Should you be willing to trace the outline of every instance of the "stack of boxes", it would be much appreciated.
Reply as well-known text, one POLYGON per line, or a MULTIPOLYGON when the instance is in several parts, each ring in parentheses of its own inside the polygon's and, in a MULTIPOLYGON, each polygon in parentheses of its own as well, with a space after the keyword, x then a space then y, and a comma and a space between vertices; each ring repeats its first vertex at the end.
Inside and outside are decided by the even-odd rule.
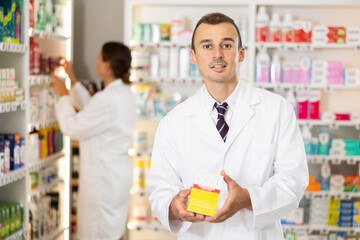
POLYGON ((360 44, 360 28, 347 28, 347 32, 346 41, 348 44, 360 44))
POLYGON ((2 175, 18 169, 24 166, 25 154, 25 142, 24 138, 21 138, 20 134, 16 133, 17 134, 0 134, 0 176, 2 175))
POLYGON ((359 140, 355 139, 332 139, 331 142, 330 155, 337 156, 359 156, 360 154, 359 140))
POLYGON ((329 208, 329 201, 326 199, 313 199, 311 200, 310 209, 310 224, 315 225, 325 226, 327 225, 327 221, 329 208))
POLYGON ((20 83, 15 81, 15 69, 11 68, 3 68, 1 69, 0 70, 0 103, 13 102, 20 102, 24 100, 24 89, 20 87, 20 83))
POLYGON ((21 36, 21 18, 23 5, 21 0, 9 0, 5 1, 1 0, 0 3, 0 42, 5 41, 3 42, 18 44, 22 41, 21 36))
POLYGON ((325 26, 319 25, 321 26, 314 26, 312 39, 313 43, 318 44, 331 44, 335 43, 340 44, 346 43, 346 29, 345 27, 325 26))
POLYGON ((318 60, 314 60, 313 62, 312 60, 311 81, 312 84, 329 85, 343 85, 344 81, 344 71, 343 62, 341 61, 334 61, 318 60))

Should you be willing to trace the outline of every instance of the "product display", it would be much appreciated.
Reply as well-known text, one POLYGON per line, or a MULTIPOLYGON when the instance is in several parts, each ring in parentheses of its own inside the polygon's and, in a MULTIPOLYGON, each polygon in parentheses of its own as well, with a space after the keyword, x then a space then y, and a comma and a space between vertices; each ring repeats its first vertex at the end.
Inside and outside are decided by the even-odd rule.
POLYGON ((360 43, 360 28, 353 27, 337 26, 313 25, 312 20, 299 20, 293 21, 291 14, 287 13, 283 16, 283 21, 280 20, 280 15, 276 12, 272 13, 271 21, 269 23, 269 17, 266 9, 264 6, 260 6, 256 18, 256 42, 291 42, 302 43, 325 44, 343 44, 347 43, 352 44, 356 44, 360 43))
POLYGON ((15 69, 13 68, 0 68, 0 103, 15 102, 21 102, 25 100, 25 97, 24 90, 21 86, 19 81, 16 81, 15 73, 15 69))
POLYGON ((29 163, 35 163, 40 160, 59 152, 63 149, 63 135, 58 125, 52 127, 39 129, 34 131, 30 133, 29 142, 29 148, 30 154, 29 163))
POLYGON ((32 200, 29 205, 29 211, 30 219, 29 223, 31 231, 29 235, 31 239, 38 239, 43 237, 49 234, 55 230, 60 226, 62 217, 60 209, 60 201, 61 201, 59 193, 55 192, 51 192, 43 196, 35 198, 33 202, 32 200))
POLYGON ((169 94, 155 93, 155 88, 147 85, 137 85, 133 87, 133 92, 135 93, 137 105, 137 116, 146 116, 152 118, 160 118, 164 116, 181 101, 181 96, 175 93, 173 94, 169 94))
POLYGON ((42 31, 54 32, 60 35, 64 34, 65 9, 66 1, 60 0, 52 1, 54 0, 30 0, 29 17, 30 27, 35 28, 42 31))
POLYGON ((192 64, 190 61, 190 52, 189 48, 185 47, 160 47, 150 52, 142 48, 138 49, 134 49, 132 52, 132 62, 131 79, 132 81, 145 80, 150 79, 154 81, 158 81, 169 78, 171 80, 177 78, 181 78, 181 83, 187 83, 192 84, 193 80, 188 78, 196 78, 201 77, 197 65, 192 64))
POLYGON ((24 223, 24 209, 22 204, 18 202, 16 203, 4 202, 0 202, 0 239, 4 239, 4 240, 11 235, 20 230, 21 230, 24 223))
POLYGON ((0 134, 0 176, 4 174, 7 174, 24 166, 24 157, 25 159, 24 153, 25 143, 24 138, 21 137, 20 134, 16 133, 17 134, 0 134))
POLYGON ((38 88, 33 88, 31 92, 30 99, 31 106, 30 107, 30 121, 33 126, 36 126, 37 124, 41 124, 41 125, 49 123, 53 123, 57 121, 55 110, 55 106, 56 100, 57 99, 56 95, 52 89, 49 89, 40 87, 38 88))
POLYGON ((22 20, 23 12, 23 0, 2 0, 0 3, 0 42, 3 42, 15 44, 23 43, 22 28, 23 24, 22 20))

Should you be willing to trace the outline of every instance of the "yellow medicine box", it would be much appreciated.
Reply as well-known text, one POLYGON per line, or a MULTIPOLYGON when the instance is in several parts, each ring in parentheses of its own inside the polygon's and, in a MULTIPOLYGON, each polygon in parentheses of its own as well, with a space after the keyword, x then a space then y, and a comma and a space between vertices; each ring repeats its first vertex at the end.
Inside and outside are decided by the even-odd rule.
POLYGON ((210 216, 214 216, 216 212, 218 202, 220 193, 220 188, 222 180, 222 176, 211 173, 205 172, 197 172, 194 183, 191 191, 190 198, 188 204, 187 210, 189 211, 198 213, 210 216))

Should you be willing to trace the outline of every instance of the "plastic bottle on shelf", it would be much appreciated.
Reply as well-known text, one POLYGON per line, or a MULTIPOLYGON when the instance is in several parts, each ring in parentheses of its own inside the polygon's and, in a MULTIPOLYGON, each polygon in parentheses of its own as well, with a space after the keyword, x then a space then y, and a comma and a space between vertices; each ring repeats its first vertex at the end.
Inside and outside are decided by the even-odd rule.
POLYGON ((269 82, 270 68, 270 60, 269 56, 266 51, 266 49, 261 49, 256 58, 256 82, 269 82))
POLYGON ((302 129, 302 136, 305 148, 306 155, 310 155, 311 153, 311 145, 312 135, 310 130, 307 125, 304 125, 302 129))
POLYGON ((294 41, 293 30, 293 23, 291 14, 287 13, 286 13, 284 17, 284 19, 282 23, 282 38, 282 42, 292 42, 294 41))
POLYGON ((272 58, 270 73, 270 82, 273 83, 280 83, 281 81, 281 64, 279 55, 275 53, 272 58))
POLYGON ((263 6, 260 7, 256 17, 256 41, 259 42, 266 42, 267 40, 269 20, 269 17, 266 12, 266 8, 263 6))
POLYGON ((269 36, 270 42, 280 42, 281 40, 282 23, 281 23, 279 14, 277 13, 273 13, 272 16, 272 18, 269 25, 269 30, 270 34, 269 36))
POLYGON ((170 40, 174 42, 179 42, 181 39, 181 35, 184 30, 185 26, 184 21, 185 23, 184 18, 178 15, 175 15, 171 22, 171 26, 170 30, 171 32, 171 36, 170 40))
POLYGON ((295 112, 296 112, 296 108, 297 104, 296 97, 295 99, 294 92, 291 90, 290 89, 287 93, 286 99, 292 106, 295 112))

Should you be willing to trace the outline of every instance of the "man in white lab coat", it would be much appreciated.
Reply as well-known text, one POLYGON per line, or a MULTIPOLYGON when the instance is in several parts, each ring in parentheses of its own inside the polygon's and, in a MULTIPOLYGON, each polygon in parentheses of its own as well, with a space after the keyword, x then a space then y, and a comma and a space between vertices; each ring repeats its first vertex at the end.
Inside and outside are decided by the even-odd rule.
POLYGON ((284 239, 279 219, 297 207, 304 191, 308 184, 308 171, 303 142, 292 106, 282 97, 264 90, 255 88, 244 82, 239 81, 236 75, 238 64, 244 60, 244 52, 239 31, 231 18, 219 13, 204 15, 198 22, 193 34, 191 54, 192 63, 197 64, 203 77, 204 85, 191 97, 171 111, 160 123, 156 134, 152 158, 152 163, 147 181, 151 193, 150 200, 153 211, 163 225, 180 239, 218 239, 271 240, 284 239), (213 217, 186 211, 188 198, 190 194, 196 172, 201 170, 223 175, 223 184, 221 188, 217 212, 213 217))

